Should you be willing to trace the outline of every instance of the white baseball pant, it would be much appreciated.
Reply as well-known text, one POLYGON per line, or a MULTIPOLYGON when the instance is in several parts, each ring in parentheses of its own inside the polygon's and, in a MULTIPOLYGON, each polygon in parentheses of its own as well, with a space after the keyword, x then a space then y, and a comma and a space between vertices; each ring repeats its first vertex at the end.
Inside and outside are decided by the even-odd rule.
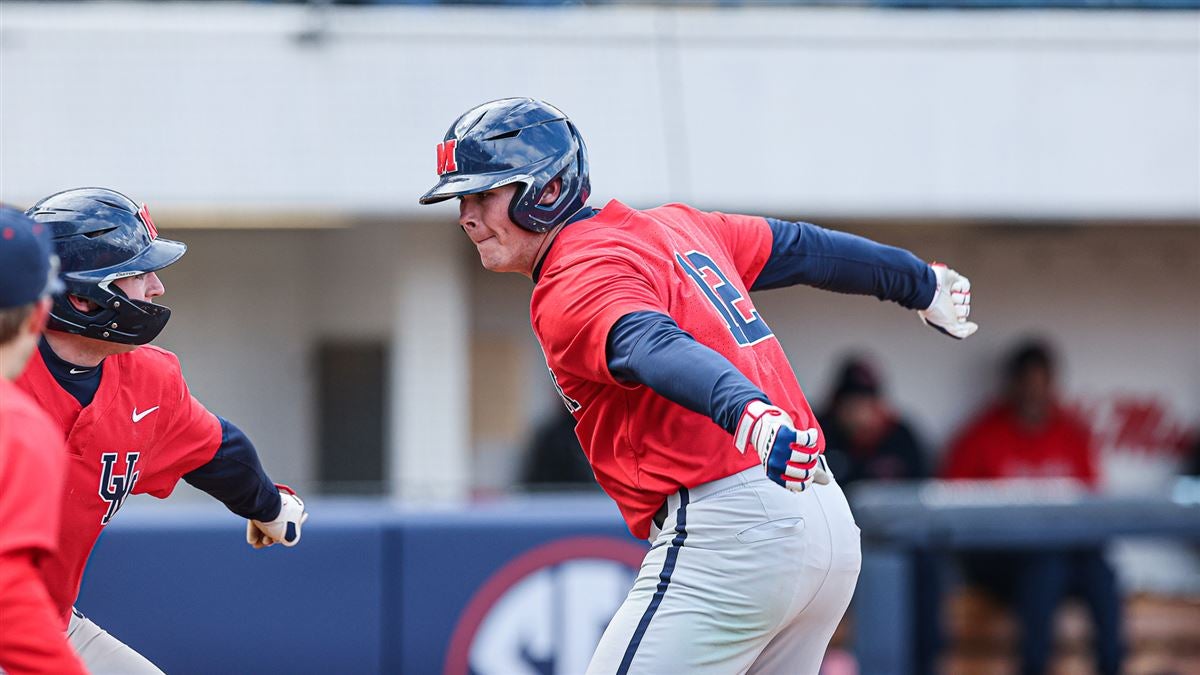
POLYGON ((73 609, 67 632, 68 641, 92 675, 163 675, 162 671, 144 657, 128 646, 73 609))
POLYGON ((604 633, 587 670, 588 675, 686 673, 690 675, 746 673, 817 674, 829 641, 852 597, 861 564, 860 535, 843 493, 835 481, 796 494, 768 480, 760 466, 677 493, 667 499, 667 513, 661 528, 651 528, 651 548, 628 595, 604 633))

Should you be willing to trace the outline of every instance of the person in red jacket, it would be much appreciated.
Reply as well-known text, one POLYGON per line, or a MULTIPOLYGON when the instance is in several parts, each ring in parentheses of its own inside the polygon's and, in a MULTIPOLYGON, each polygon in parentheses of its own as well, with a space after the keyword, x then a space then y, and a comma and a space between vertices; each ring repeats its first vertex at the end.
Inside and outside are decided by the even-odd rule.
POLYGON ((1055 391, 1053 362, 1049 349, 1040 343, 1030 342, 1019 347, 1008 360, 1006 392, 964 429, 952 446, 946 459, 944 476, 951 479, 1040 478, 1073 478, 1093 489, 1096 485, 1098 476, 1091 444, 1091 434, 1085 424, 1059 404, 1055 391))
MULTIPOLYGON (((1098 473, 1089 428, 1059 402, 1055 384, 1055 360, 1048 345, 1032 339, 1015 348, 1007 362, 1004 394, 964 429, 950 447, 942 473, 946 479, 1073 478, 1089 488, 1097 487, 1098 473)), ((1011 601, 1022 625, 1021 657, 1023 673, 1046 673, 1053 646, 1053 618, 1060 601, 1069 593, 1080 594, 1088 605, 1094 622, 1097 671, 1106 674, 1119 673, 1123 652, 1120 622, 1120 602, 1114 573, 1099 548, 1058 551, 988 552, 963 556, 963 567, 968 581, 998 598, 1011 601)))
POLYGON ((0 672, 16 675, 27 673, 58 673, 69 675, 86 672, 69 645, 46 584, 44 562, 56 552, 61 518, 60 498, 68 462, 63 437, 47 415, 11 382, 22 372, 46 323, 50 308, 50 294, 60 286, 48 231, 11 207, 0 206, 0 672))

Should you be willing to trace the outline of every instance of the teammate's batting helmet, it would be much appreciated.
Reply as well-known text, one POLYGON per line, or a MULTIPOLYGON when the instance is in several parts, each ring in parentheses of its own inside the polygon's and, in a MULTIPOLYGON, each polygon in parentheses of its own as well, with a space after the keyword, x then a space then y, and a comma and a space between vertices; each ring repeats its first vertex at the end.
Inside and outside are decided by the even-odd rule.
POLYGON ((115 343, 141 345, 151 341, 162 331, 170 316, 170 309, 148 302, 132 301, 112 282, 118 279, 159 270, 179 260, 186 252, 186 244, 159 238, 146 206, 139 206, 121 193, 101 188, 80 188, 57 193, 41 200, 26 212, 32 219, 49 227, 61 262, 66 291, 55 297, 48 328, 115 343), (99 307, 90 313, 77 309, 69 299, 68 294, 91 301, 99 307))
POLYGON ((590 193, 587 154, 582 138, 565 114, 545 102, 527 98, 508 98, 482 104, 461 115, 450 128, 437 148, 438 183, 420 198, 420 204, 431 204, 455 197, 482 192, 512 183, 521 184, 509 207, 510 218, 519 226, 535 232, 545 232, 582 209, 590 193), (538 204, 545 190, 554 179, 562 179, 561 194, 551 205, 538 204))

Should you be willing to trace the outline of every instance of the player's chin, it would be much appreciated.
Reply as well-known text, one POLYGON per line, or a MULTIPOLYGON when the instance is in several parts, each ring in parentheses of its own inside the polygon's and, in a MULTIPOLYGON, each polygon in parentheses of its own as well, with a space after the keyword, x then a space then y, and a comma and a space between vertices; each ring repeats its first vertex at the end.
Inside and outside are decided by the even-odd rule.
POLYGON ((494 247, 486 246, 479 247, 478 253, 480 257, 481 265, 486 269, 493 272, 506 272, 513 271, 513 266, 511 256, 505 255, 503 251, 498 250, 494 247))
POLYGON ((116 343, 105 343, 110 346, 109 353, 113 355, 131 352, 139 348, 139 345, 116 343))
POLYGON ((481 265, 487 270, 493 272, 505 272, 509 271, 506 259, 493 255, 486 254, 481 250, 480 255, 481 265))
POLYGON ((87 338, 97 349, 97 350, 105 355, 112 356, 131 352, 139 348, 139 345, 112 342, 91 338, 87 338))

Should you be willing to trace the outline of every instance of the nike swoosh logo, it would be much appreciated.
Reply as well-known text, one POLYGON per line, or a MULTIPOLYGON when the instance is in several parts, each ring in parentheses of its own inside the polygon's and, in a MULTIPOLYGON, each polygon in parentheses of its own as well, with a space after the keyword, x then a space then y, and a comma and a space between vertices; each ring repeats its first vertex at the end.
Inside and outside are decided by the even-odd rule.
POLYGON ((159 409, 159 406, 155 406, 139 413, 135 407, 132 414, 132 421, 136 423, 140 422, 144 418, 151 413, 159 409))
POLYGON ((90 369, 79 369, 71 368, 69 372, 71 374, 78 374, 85 373, 90 371, 90 369))

